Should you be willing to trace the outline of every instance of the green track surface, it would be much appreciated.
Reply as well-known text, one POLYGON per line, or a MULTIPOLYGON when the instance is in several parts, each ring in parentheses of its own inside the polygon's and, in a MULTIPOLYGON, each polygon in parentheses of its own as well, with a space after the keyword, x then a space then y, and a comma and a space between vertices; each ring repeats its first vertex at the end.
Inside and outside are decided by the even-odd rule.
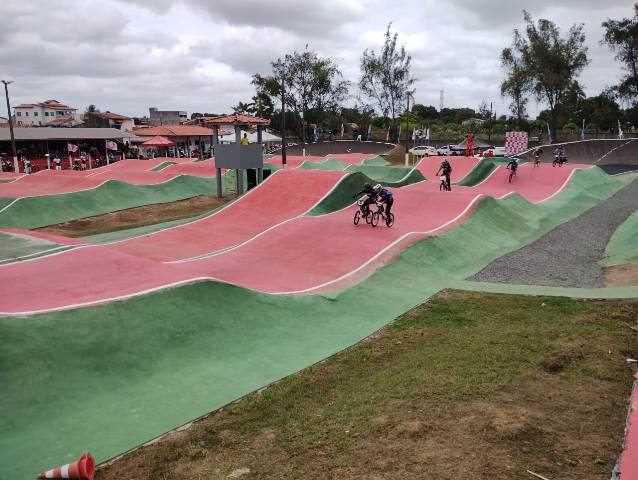
POLYGON ((602 266, 610 266, 622 264, 638 264, 638 211, 636 211, 622 223, 612 236, 607 246, 604 259, 600 262, 602 266))
POLYGON ((347 168, 348 164, 343 163, 334 158, 330 158, 323 162, 311 162, 305 161, 301 164, 299 168, 303 169, 318 170, 330 170, 341 171, 347 168))
MULTIPOLYGON (((443 288, 453 286, 503 254, 527 244, 608 197, 632 180, 629 176, 609 177, 597 168, 576 172, 567 190, 549 201, 536 206, 515 195, 501 200, 487 199, 479 204, 474 214, 462 225, 438 237, 430 237, 407 248, 397 259, 354 287, 322 296, 286 296, 268 295, 214 282, 200 282, 106 305, 21 318, 0 318, 0 436, 0 479, 31 479, 41 470, 74 460, 87 449, 101 462, 109 458, 352 345, 443 288)), ((535 287, 521 288, 521 293, 535 293, 535 287)))
POLYGON ((414 171, 413 167, 380 166, 356 165, 351 165, 345 170, 348 172, 360 172, 372 179, 377 179, 381 182, 385 182, 388 186, 392 186, 389 184, 395 183, 403 185, 402 181, 410 174, 414 171))
POLYGON ((422 174, 417 169, 408 169, 392 167, 361 167, 365 171, 368 169, 383 169, 383 173, 376 171, 370 173, 378 173, 374 176, 369 176, 362 172, 358 171, 347 175, 326 198, 321 201, 312 209, 306 214, 312 216, 330 213, 346 207, 354 202, 352 195, 360 191, 364 183, 380 183, 388 187, 396 188, 425 180, 422 174), (401 171, 404 175, 402 178, 394 171, 401 171))
POLYGON ((369 159, 364 160, 361 165, 368 166, 385 166, 390 165, 390 162, 389 162, 381 156, 376 156, 369 159))
POLYGON ((509 162, 509 159, 507 158, 501 160, 492 158, 491 159, 483 158, 463 179, 453 184, 460 186, 474 186, 485 180, 496 168, 509 162))
POLYGON ((155 172, 160 171, 172 165, 175 165, 176 163, 177 162, 167 161, 159 164, 150 170, 155 172))
POLYGON ((25 256, 30 256, 45 251, 60 247, 60 245, 44 240, 22 237, 24 236, 0 233, 0 264, 10 261, 14 261, 25 256))

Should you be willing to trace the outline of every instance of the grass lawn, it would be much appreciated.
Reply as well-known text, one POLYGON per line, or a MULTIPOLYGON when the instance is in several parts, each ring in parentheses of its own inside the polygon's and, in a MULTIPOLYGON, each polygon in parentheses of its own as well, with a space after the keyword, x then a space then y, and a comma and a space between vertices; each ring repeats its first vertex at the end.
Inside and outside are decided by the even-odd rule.
POLYGON ((131 479, 312 478, 369 479, 534 479, 525 470, 531 470, 552 479, 607 479, 621 450, 633 372, 624 359, 638 356, 638 335, 627 326, 638 322, 638 301, 583 301, 559 298, 488 294, 447 291, 402 316, 391 325, 356 346, 227 407, 183 430, 130 454, 98 472, 99 480, 131 479))

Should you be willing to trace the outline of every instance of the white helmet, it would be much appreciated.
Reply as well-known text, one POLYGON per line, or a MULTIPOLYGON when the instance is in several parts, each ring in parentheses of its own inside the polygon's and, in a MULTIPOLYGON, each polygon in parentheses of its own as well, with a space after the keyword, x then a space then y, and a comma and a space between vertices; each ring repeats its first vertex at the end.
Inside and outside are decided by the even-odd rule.
POLYGON ((382 186, 381 184, 376 184, 373 188, 375 192, 377 192, 381 190, 382 186))

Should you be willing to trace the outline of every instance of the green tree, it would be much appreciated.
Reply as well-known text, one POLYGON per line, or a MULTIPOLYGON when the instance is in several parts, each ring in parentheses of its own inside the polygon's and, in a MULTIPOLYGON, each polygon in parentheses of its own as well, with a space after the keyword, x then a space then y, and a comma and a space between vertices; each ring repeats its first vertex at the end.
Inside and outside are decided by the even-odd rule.
POLYGON ((622 114, 620 107, 613 97, 608 92, 604 92, 596 97, 591 97, 586 99, 582 102, 581 117, 585 119, 586 123, 591 125, 596 124, 601 131, 610 131, 617 126, 617 121, 621 118, 622 114))
POLYGON ((283 78, 285 86, 285 103, 294 113, 299 123, 303 143, 306 143, 306 132, 310 122, 308 114, 311 110, 315 120, 324 113, 336 111, 348 94, 349 82, 344 80, 337 64, 333 59, 320 57, 306 47, 304 53, 294 52, 272 63, 273 75, 265 77, 258 74, 253 76, 253 83, 257 90, 257 96, 265 100, 266 96, 270 97, 281 96, 281 83, 283 78))
POLYGON ((539 101, 544 101, 549 107, 550 124, 553 131, 556 131, 557 123, 558 107, 566 101, 571 93, 581 90, 577 78, 589 61, 587 57, 587 47, 583 46, 586 38, 583 32, 584 24, 576 24, 571 27, 566 38, 562 38, 559 28, 552 22, 545 19, 539 19, 536 25, 528 11, 523 11, 526 24, 525 37, 515 34, 515 39, 512 47, 513 53, 522 60, 521 71, 527 75, 531 85, 531 89, 539 101))
POLYGON ((620 20, 615 20, 609 19, 601 24, 606 31, 601 43, 607 45, 610 49, 616 53, 616 59, 623 63, 625 74, 616 88, 620 96, 631 101, 638 101, 638 2, 634 6, 634 17, 620 20))
POLYGON ((531 87, 531 75, 526 69, 522 55, 524 43, 519 31, 515 29, 514 33, 513 48, 504 48, 501 54, 501 64, 506 72, 506 77, 502 82, 500 88, 502 96, 511 98, 511 102, 509 107, 512 114, 516 117, 519 128, 522 128, 524 120, 527 116, 526 112, 528 100, 528 93, 531 87))
POLYGON ((398 33, 392 34, 390 30, 391 23, 386 28, 384 44, 379 54, 367 49, 363 52, 360 63, 361 77, 358 85, 361 91, 384 117, 389 117, 393 128, 397 118, 410 95, 414 95, 413 85, 416 79, 410 74, 411 62, 411 57, 406 51, 404 45, 397 47, 398 33))
POLYGON ((91 113, 100 112, 100 110, 93 104, 91 104, 86 108, 85 113, 91 113))
POLYGON ((425 106, 421 104, 415 104, 412 108, 412 113, 413 113, 423 120, 435 120, 439 118, 438 112, 434 106, 425 106))

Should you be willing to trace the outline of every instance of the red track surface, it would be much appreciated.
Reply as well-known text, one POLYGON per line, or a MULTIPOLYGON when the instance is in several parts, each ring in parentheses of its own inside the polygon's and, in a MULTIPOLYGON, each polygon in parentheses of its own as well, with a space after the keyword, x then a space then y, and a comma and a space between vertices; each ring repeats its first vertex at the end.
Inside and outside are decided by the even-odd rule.
POLYGON ((381 226, 375 229, 365 225, 353 226, 354 207, 319 217, 295 217, 303 208, 294 204, 312 205, 339 177, 339 172, 295 170, 277 173, 263 185, 224 211, 208 219, 153 235, 105 246, 83 247, 56 255, 0 267, 0 272, 6 281, 0 311, 15 314, 103 302, 201 278, 212 278, 267 292, 295 292, 317 288, 328 282, 333 289, 359 269, 376 267, 385 252, 433 233, 440 233, 466 217, 480 194, 499 197, 515 190, 529 200, 539 201, 555 193, 565 184, 576 165, 569 165, 559 169, 546 165, 536 169, 530 165, 522 165, 513 184, 508 183, 505 170, 500 168, 482 184, 475 187, 455 187, 452 192, 439 192, 437 182, 426 182, 394 190, 397 221, 392 229, 381 226), (184 258, 243 243, 239 246, 210 257, 179 263, 163 263, 159 260, 184 258), (297 195, 291 203, 288 195, 297 195))
POLYGON ((447 158, 452 168, 451 182, 453 183, 462 179, 479 163, 480 159, 475 157, 456 156, 452 157, 431 156, 422 158, 416 168, 429 180, 435 181, 438 186, 438 180, 436 174, 440 167, 443 159, 447 158))
POLYGON ((302 214, 316 204, 346 174, 341 172, 314 170, 292 170, 279 170, 266 182, 232 204, 213 215, 200 220, 145 236, 111 244, 109 248, 134 255, 161 261, 179 260, 209 253, 236 245, 248 240, 263 231, 279 223, 302 214))
POLYGON ((628 479, 634 479, 638 478, 638 390, 635 385, 635 382, 638 381, 638 372, 634 376, 634 388, 631 399, 630 407, 630 411, 627 423, 626 434, 624 445, 624 449, 621 455, 619 465, 620 478, 623 480, 628 479))

